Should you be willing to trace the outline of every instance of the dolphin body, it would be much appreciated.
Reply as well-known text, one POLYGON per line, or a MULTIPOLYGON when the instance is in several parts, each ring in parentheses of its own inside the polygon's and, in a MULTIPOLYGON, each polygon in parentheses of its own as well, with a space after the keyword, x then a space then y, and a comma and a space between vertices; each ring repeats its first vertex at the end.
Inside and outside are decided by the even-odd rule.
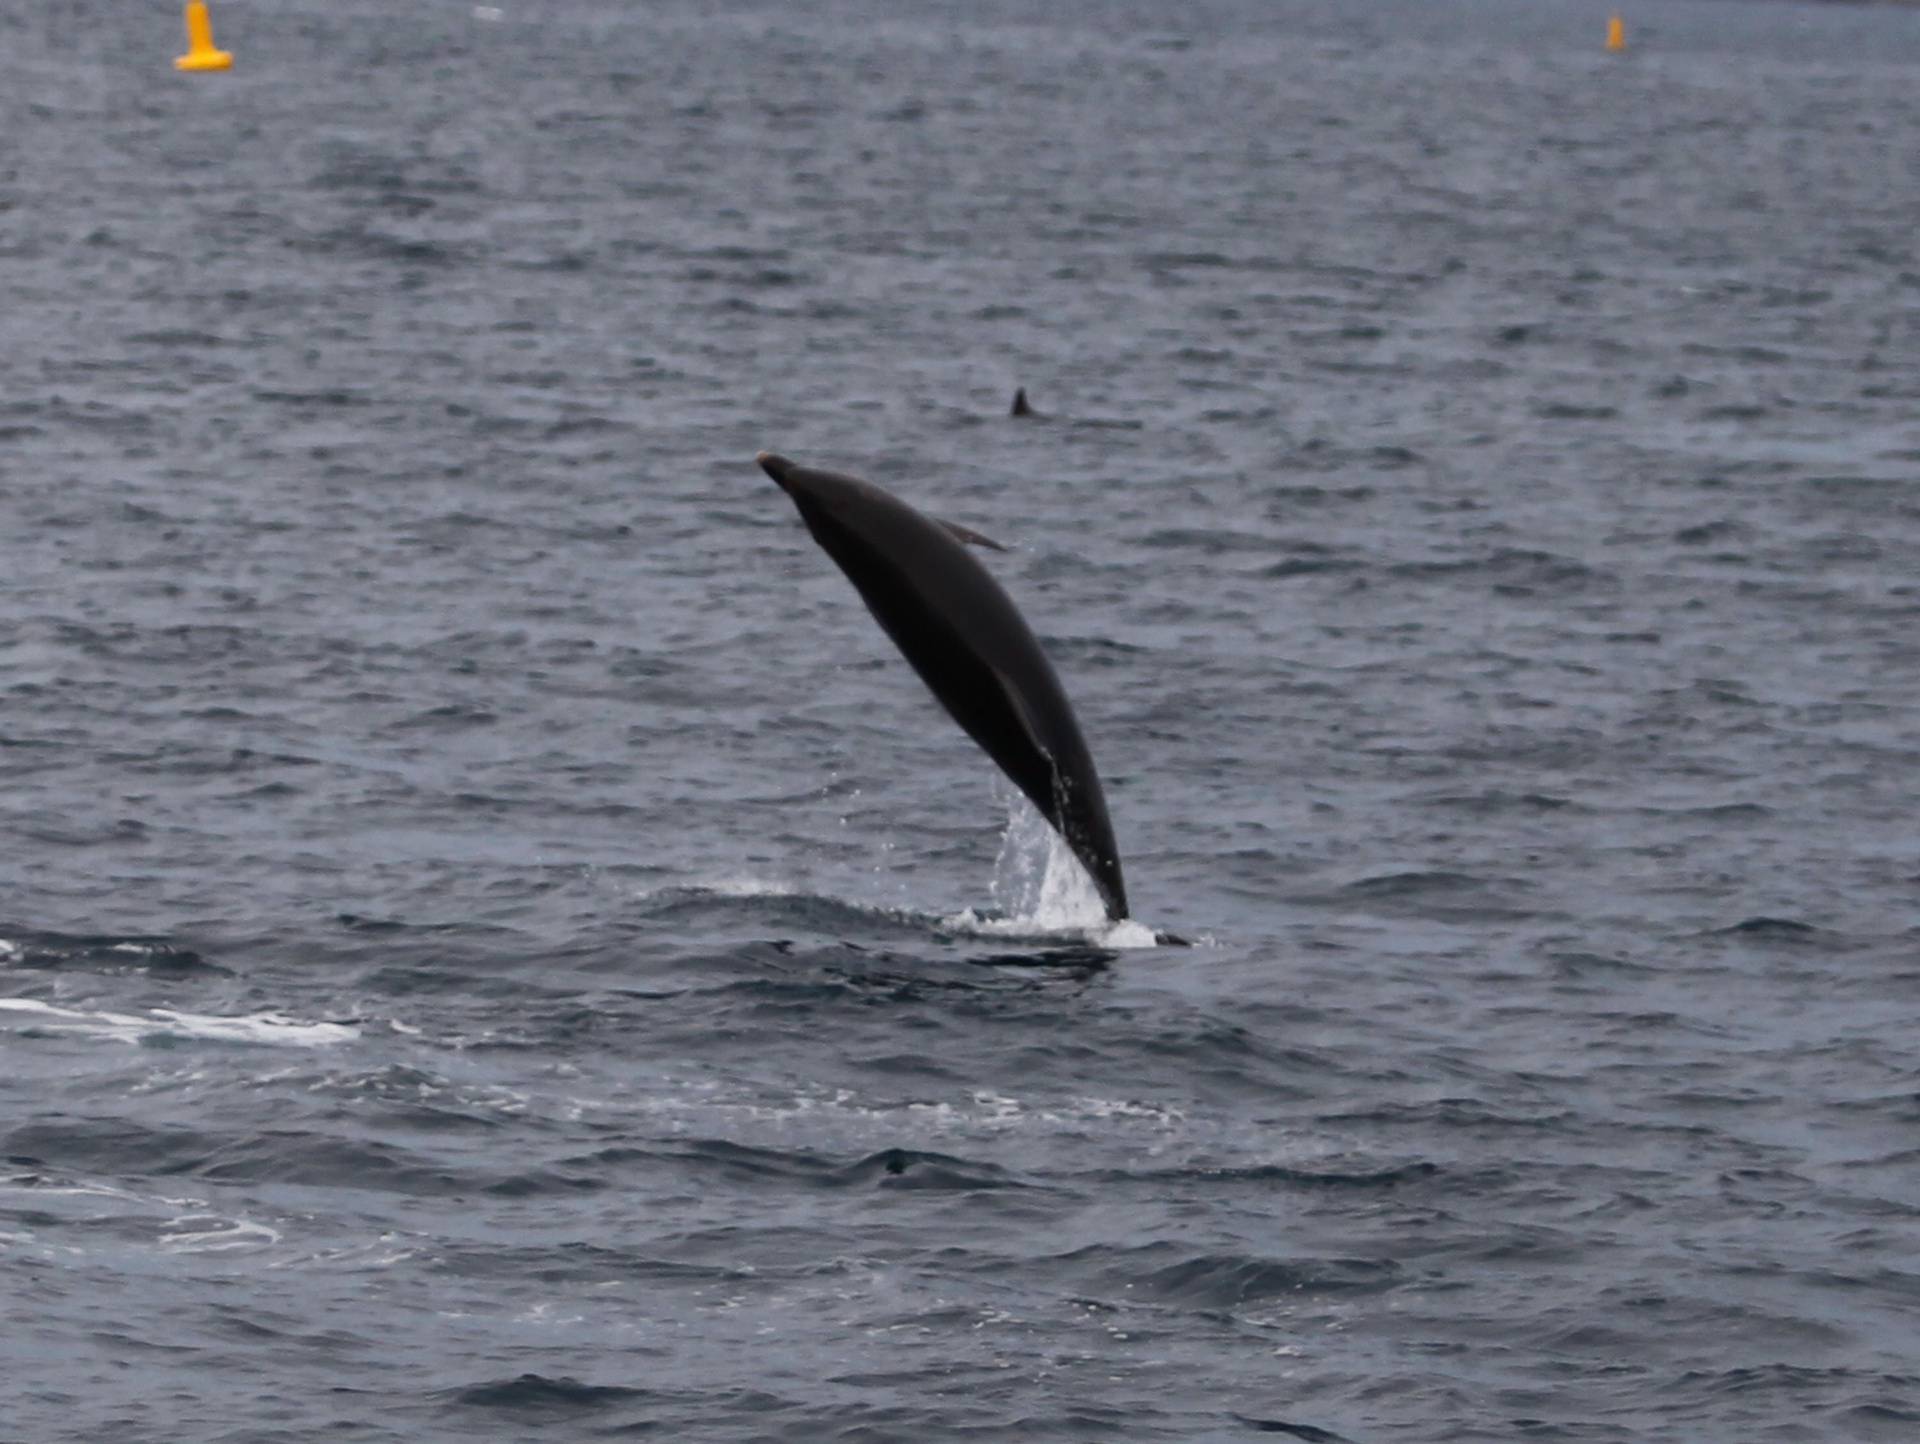
POLYGON ((814 539, 845 572, 878 622, 947 711, 1049 821, 1094 881, 1111 921, 1129 916, 1122 868, 1098 774, 1066 694, 1031 629, 1007 593, 967 550, 965 543, 996 545, 962 527, 926 516, 878 486, 852 476, 802 467, 781 456, 762 451, 756 461, 793 501, 814 539))

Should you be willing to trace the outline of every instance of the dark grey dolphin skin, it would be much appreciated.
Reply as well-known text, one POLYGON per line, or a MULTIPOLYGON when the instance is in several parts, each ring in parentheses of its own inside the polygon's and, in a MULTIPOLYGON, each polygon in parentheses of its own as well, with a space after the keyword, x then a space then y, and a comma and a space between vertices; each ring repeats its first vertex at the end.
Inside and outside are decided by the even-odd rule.
MULTIPOLYGON (((1015 393, 1008 413, 1009 417, 1037 422, 1049 422, 1056 419, 1052 414, 1039 411, 1033 408, 1023 387, 1018 387, 1015 393)), ((1143 423, 1136 419, 1075 418, 1065 423, 1075 428, 1089 428, 1135 430, 1141 429, 1143 423)))
POLYGON ((761 452, 756 461, 791 497, 813 537, 853 582, 871 612, 946 710, 1050 822, 1094 880, 1111 920, 1129 916, 1121 864, 1097 771, 1064 690, 1029 626, 1006 592, 968 551, 964 542, 988 542, 963 528, 924 515, 877 485, 843 474, 802 467, 779 455, 761 452))

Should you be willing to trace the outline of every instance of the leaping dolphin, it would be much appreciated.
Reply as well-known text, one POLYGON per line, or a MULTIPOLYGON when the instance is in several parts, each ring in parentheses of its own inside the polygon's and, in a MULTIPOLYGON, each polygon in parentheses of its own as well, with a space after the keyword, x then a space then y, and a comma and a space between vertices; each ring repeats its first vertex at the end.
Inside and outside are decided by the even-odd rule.
POLYGON ((756 461, 795 503, 810 533, 853 583, 875 618, 953 718, 1049 821, 1093 879, 1111 921, 1129 916, 1121 864, 1098 774, 1065 692, 1034 634, 1009 596, 964 544, 998 545, 962 527, 928 517, 877 485, 848 475, 802 467, 779 455, 761 451, 756 461))

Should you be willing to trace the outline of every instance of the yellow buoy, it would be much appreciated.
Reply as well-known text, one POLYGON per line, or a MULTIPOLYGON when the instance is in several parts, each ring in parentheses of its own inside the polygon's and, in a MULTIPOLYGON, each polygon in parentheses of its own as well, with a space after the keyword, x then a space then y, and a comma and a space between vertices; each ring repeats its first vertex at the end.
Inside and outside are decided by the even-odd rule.
POLYGON ((177 68, 184 71, 228 70, 232 64, 232 54, 215 49, 213 44, 210 17, 204 0, 189 0, 184 9, 189 48, 188 54, 178 57, 175 62, 177 68))
POLYGON ((1616 53, 1623 52, 1626 46, 1623 18, 1616 12, 1609 19, 1606 37, 1606 48, 1609 52, 1616 53))

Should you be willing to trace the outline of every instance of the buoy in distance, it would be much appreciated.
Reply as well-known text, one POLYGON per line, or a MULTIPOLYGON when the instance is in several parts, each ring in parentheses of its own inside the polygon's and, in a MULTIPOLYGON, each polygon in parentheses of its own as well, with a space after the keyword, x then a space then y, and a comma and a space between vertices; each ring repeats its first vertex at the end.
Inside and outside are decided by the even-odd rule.
POLYGON ((185 21, 188 39, 188 53, 175 59, 176 67, 183 71, 208 71, 229 69, 232 64, 232 55, 214 48, 209 12, 203 0, 188 0, 185 9, 185 21))
POLYGON ((1609 17, 1606 36, 1606 49, 1611 53, 1623 52, 1626 46, 1623 18, 1617 12, 1609 17))

